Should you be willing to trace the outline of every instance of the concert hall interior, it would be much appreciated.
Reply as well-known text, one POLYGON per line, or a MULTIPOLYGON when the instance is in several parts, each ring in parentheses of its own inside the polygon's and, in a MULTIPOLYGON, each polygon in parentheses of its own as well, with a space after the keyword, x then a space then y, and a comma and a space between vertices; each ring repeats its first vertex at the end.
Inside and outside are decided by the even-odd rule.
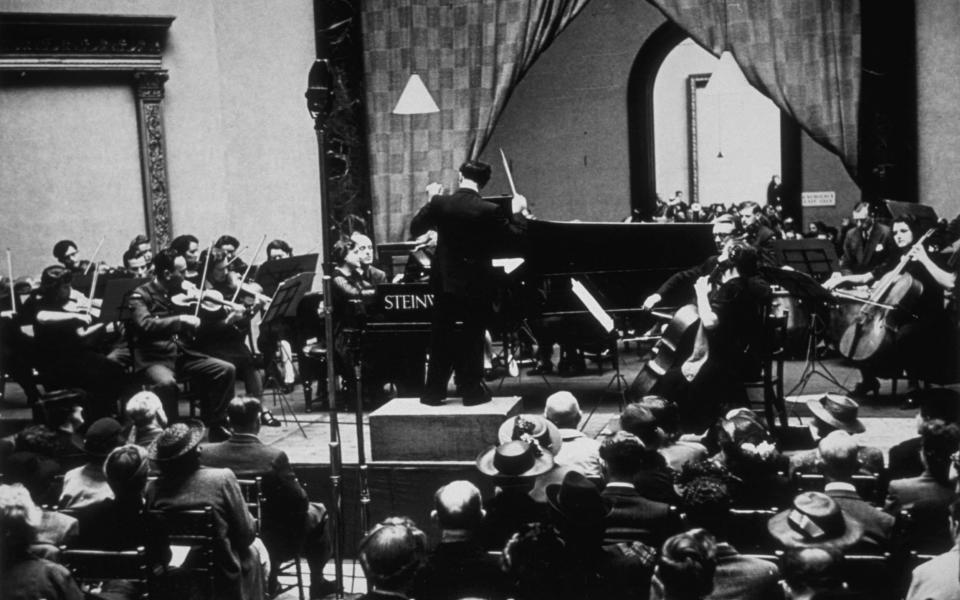
POLYGON ((799 598, 960 599, 960 204, 960 3, 937 0, 287 0, 279 3, 214 0, 0 0, 0 597, 206 598, 640 599, 799 598))

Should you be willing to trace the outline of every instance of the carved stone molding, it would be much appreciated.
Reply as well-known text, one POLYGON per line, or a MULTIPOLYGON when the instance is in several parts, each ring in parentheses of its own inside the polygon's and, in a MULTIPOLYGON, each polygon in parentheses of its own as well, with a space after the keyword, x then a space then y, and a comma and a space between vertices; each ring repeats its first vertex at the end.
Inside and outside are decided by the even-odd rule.
POLYGON ((136 102, 145 222, 155 250, 168 244, 173 234, 172 228, 162 104, 168 73, 162 69, 162 54, 165 47, 168 30, 174 20, 173 16, 135 16, 64 14, 0 13, 0 72, 14 72, 25 78, 34 72, 51 73, 55 77, 60 73, 111 73, 130 84, 136 102))

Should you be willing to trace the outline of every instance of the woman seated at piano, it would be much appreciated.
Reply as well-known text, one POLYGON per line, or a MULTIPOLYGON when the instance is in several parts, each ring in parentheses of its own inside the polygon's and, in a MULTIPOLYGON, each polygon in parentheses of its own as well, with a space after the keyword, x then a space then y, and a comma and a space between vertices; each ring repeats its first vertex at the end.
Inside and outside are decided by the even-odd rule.
POLYGON ((73 272, 59 264, 44 269, 39 287, 24 304, 22 311, 23 323, 33 325, 39 363, 36 367, 45 386, 54 388, 79 387, 87 392, 86 416, 88 421, 116 413, 118 397, 127 377, 118 351, 108 356, 109 345, 118 338, 113 324, 94 323, 94 319, 99 313, 100 300, 89 300, 86 295, 72 287, 73 272))
MULTIPOLYGON (((893 356, 887 357, 894 367, 906 369, 911 390, 916 389, 919 380, 925 372, 936 372, 934 365, 942 366, 943 349, 948 347, 943 336, 955 331, 950 322, 945 305, 946 292, 954 291, 956 274, 947 270, 931 257, 925 245, 915 243, 922 234, 918 222, 910 215, 903 215, 894 219, 891 226, 893 238, 898 251, 886 262, 872 271, 863 274, 847 275, 825 282, 824 286, 831 289, 845 285, 873 285, 882 280, 885 275, 897 267, 904 256, 908 261, 902 270, 923 287, 911 312, 916 316, 896 331, 893 356)), ((870 392, 877 393, 880 386, 875 374, 879 365, 873 360, 860 366, 862 380, 855 386, 852 395, 863 396, 870 392)))
POLYGON ((354 382, 354 346, 357 341, 355 335, 362 323, 365 312, 364 303, 372 300, 375 290, 375 286, 363 277, 362 264, 355 242, 350 239, 344 238, 334 244, 331 255, 335 267, 331 281, 331 308, 334 319, 334 359, 337 372, 350 387, 354 382))

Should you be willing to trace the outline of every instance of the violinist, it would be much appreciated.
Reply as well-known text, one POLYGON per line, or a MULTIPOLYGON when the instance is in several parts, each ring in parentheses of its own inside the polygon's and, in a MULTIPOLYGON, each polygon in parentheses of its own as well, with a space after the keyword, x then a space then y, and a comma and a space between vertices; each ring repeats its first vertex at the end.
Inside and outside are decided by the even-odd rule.
POLYGON ((268 243, 266 249, 268 261, 279 260, 291 257, 293 254, 291 246, 283 240, 279 239, 275 239, 268 243))
MULTIPOLYGON (((892 234, 896 249, 894 254, 883 264, 868 272, 856 275, 845 275, 828 280, 824 285, 828 290, 847 285, 870 285, 883 279, 885 275, 896 267, 902 258, 908 260, 902 272, 911 277, 921 285, 920 297, 911 311, 917 316, 898 328, 894 336, 892 364, 906 368, 911 388, 916 388, 918 379, 924 374, 924 367, 937 363, 936 351, 943 348, 943 344, 937 342, 944 332, 953 331, 945 307, 946 292, 954 290, 956 274, 945 269, 932 258, 923 244, 916 243, 920 233, 916 219, 909 215, 903 215, 892 221, 892 234)), ((862 397, 870 392, 877 393, 880 385, 875 375, 875 365, 868 363, 861 365, 862 379, 855 387, 851 394, 862 397)))
POLYGON ((387 277, 385 272, 381 270, 373 264, 374 260, 372 240, 366 235, 358 231, 354 231, 351 235, 350 239, 354 242, 361 266, 361 273, 364 279, 372 285, 378 285, 387 282, 387 277))
POLYGON ((244 305, 230 302, 240 284, 240 275, 229 270, 227 253, 219 248, 214 247, 207 257, 207 250, 201 254, 200 263, 207 265, 204 290, 214 290, 225 300, 219 307, 210 307, 214 310, 205 313, 194 341, 194 348, 213 357, 229 362, 236 368, 237 375, 243 379, 247 396, 261 398, 263 391, 262 379, 246 341, 250 331, 250 314, 244 305))
POLYGON ((142 255, 149 269, 151 267, 153 255, 151 242, 149 237, 144 234, 139 234, 130 241, 129 248, 139 254, 142 255))
POLYGON ((64 267, 74 273, 81 273, 83 269, 78 259, 78 248, 75 242, 71 240, 60 240, 53 246, 53 255, 64 267))
POLYGON ((95 323, 92 311, 97 304, 71 286, 73 273, 64 266, 54 265, 44 269, 39 287, 23 305, 23 321, 34 325, 37 348, 38 369, 45 387, 63 388, 74 387, 87 391, 86 412, 91 419, 117 414, 117 402, 126 380, 125 369, 119 354, 106 355, 101 350, 115 333, 114 324, 95 323))
POLYGON ((218 441, 230 436, 225 427, 227 405, 234 395, 235 369, 232 364, 199 352, 188 345, 184 340, 197 332, 201 319, 192 313, 186 314, 173 302, 173 295, 183 294, 187 260, 171 247, 157 253, 154 258, 154 279, 136 288, 128 297, 127 304, 132 316, 130 327, 135 371, 147 381, 163 403, 165 412, 172 421, 177 419, 179 394, 178 379, 190 379, 192 389, 201 397, 201 416, 210 431, 211 439, 218 441))
POLYGON ((769 303, 770 288, 758 275, 758 251, 744 241, 729 239, 724 245, 712 274, 699 276, 692 284, 700 325, 692 356, 681 365, 668 370, 650 393, 663 396, 677 404, 680 410, 682 431, 701 432, 717 419, 724 407, 746 405, 747 398, 743 383, 749 364, 747 349, 759 345, 763 331, 763 315, 769 303))
POLYGON ((237 257, 237 252, 240 246, 239 240, 233 236, 225 234, 219 237, 214 244, 214 248, 218 248, 224 252, 229 263, 228 267, 230 271, 240 274, 243 274, 247 269, 247 264, 241 259, 237 257))
POLYGON ((146 258, 142 252, 135 248, 129 248, 123 255, 123 270, 126 276, 130 278, 146 278, 150 276, 148 264, 146 258))
MULTIPOLYGON (((184 258, 186 263, 186 271, 184 275, 185 280, 199 287, 201 274, 199 269, 200 265, 199 260, 199 241, 195 236, 188 234, 184 234, 173 239, 170 246, 176 253, 184 258)), ((180 293, 179 289, 174 293, 180 293)))

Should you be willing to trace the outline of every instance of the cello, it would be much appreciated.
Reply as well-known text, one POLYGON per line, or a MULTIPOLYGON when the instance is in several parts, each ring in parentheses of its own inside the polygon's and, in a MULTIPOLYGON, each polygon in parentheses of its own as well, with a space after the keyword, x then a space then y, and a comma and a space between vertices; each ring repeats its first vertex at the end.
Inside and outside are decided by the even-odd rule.
MULTIPOLYGON (((894 343, 896 334, 900 327, 914 317, 913 310, 923 291, 923 284, 904 271, 910 260, 908 250, 903 255, 894 269, 884 275, 866 300, 834 291, 836 296, 858 300, 864 304, 845 329, 838 345, 839 352, 846 358, 860 362, 872 360, 883 356, 894 343)), ((934 233, 932 229, 924 233, 914 244, 922 244, 934 233)))
POLYGON ((637 397, 649 394, 666 372, 678 364, 682 364, 691 353, 699 326, 700 318, 696 305, 690 304, 682 307, 673 314, 650 311, 653 316, 669 322, 640 371, 630 386, 631 395, 637 397))

